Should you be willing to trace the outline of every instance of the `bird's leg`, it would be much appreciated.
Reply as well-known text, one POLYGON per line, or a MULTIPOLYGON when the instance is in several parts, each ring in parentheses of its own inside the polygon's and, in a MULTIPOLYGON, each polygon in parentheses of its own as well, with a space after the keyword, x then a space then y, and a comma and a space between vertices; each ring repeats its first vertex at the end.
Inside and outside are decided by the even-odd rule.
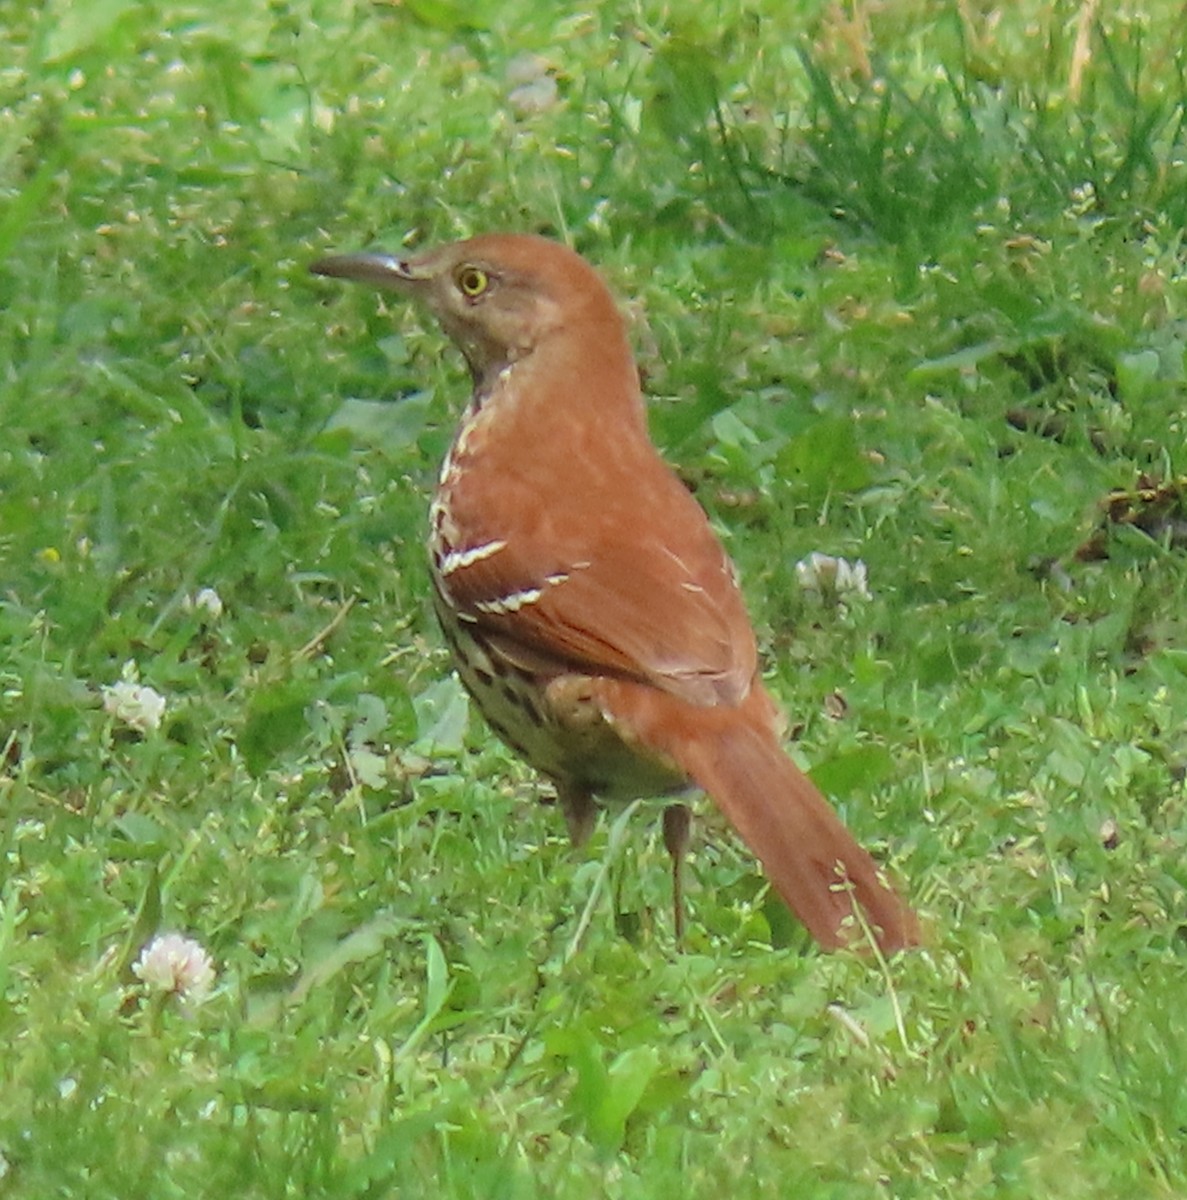
POLYGON ((592 796, 588 791, 566 784, 557 783, 557 798, 565 819, 573 848, 578 849, 587 841, 592 832, 596 822, 597 808, 592 796))
POLYGON ((686 805, 677 803, 667 806, 663 813, 663 838, 666 849, 671 858, 674 922, 674 929, 677 946, 683 947, 685 927, 683 866, 690 838, 691 813, 686 805))

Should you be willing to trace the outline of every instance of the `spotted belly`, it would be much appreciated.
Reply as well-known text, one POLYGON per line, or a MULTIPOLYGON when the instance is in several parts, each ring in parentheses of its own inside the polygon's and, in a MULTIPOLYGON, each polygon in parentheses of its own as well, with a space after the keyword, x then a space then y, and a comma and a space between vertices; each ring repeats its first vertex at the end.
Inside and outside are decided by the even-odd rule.
POLYGON ((442 631, 453 653, 457 673, 492 731, 511 749, 560 788, 578 789, 606 799, 621 800, 670 794, 688 787, 688 779, 671 764, 640 753, 602 714, 593 695, 593 678, 570 673, 529 671, 507 659, 475 623, 460 619, 435 576, 434 601, 442 631))

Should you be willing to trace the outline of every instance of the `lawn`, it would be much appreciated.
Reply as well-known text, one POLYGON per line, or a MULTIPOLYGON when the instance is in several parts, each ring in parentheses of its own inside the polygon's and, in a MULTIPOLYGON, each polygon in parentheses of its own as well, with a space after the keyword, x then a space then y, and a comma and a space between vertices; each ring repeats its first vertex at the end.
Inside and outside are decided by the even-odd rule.
POLYGON ((1182 4, 763 1, 575 9, 520 0, 0 3, 0 1197, 438 1197, 1171 1198, 1187 1193, 1187 68, 1182 4), (676 947, 657 805, 606 813, 589 847, 572 852, 557 808, 468 707, 432 618, 423 541, 429 495, 469 383, 458 353, 399 300, 310 277, 307 264, 328 252, 428 245, 492 228, 544 232, 597 263, 629 316, 657 441, 704 505, 739 567, 771 686, 791 715, 789 748, 919 907, 926 946, 888 962, 815 950, 718 815, 697 806, 685 947, 676 947), (816 552, 866 564, 869 596, 812 592, 796 565, 816 552), (197 943, 176 987, 147 947, 169 933, 197 943))

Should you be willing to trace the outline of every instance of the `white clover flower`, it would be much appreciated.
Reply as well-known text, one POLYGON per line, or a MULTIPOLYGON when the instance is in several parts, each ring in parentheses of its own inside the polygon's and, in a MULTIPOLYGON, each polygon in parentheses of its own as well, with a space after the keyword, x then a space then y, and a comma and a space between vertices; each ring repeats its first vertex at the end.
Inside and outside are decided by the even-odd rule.
POLYGON ((102 688, 104 709, 123 723, 143 733, 159 729, 166 707, 165 698, 154 689, 125 678, 118 683, 102 688))
POLYGON ((860 559, 854 562, 813 551, 808 557, 796 563, 795 570, 797 580, 802 588, 819 599, 842 603, 852 599, 868 600, 872 598, 869 588, 866 564, 860 559))
POLYGON ((557 103, 558 95, 557 81, 547 61, 539 56, 528 53, 520 55, 511 60, 506 71, 506 79, 509 86, 508 103, 517 116, 526 116, 546 111, 557 103))
POLYGON ((202 587, 188 602, 188 607, 214 620, 220 618, 224 611, 223 601, 215 589, 208 587, 202 587))
POLYGON ((215 971, 211 958, 204 948, 195 940, 176 933, 170 933, 156 936, 142 951, 132 970, 151 990, 178 997, 184 1007, 192 1008, 206 999, 214 983, 215 971))
POLYGON ((850 597, 864 600, 873 599, 868 586, 868 577, 866 564, 860 558, 852 563, 841 557, 838 561, 836 580, 836 589, 839 595, 844 598, 850 597))

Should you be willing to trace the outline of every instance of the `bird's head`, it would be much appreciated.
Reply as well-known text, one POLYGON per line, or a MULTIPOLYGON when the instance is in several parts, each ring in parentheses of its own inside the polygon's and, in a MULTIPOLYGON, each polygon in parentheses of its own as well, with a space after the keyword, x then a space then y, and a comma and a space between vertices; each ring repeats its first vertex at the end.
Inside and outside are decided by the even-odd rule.
POLYGON ((365 252, 322 258, 309 267, 314 274, 366 282, 405 294, 425 305, 464 354, 476 383, 490 379, 496 372, 536 351, 547 340, 568 331, 578 334, 592 323, 610 322, 622 327, 613 301, 597 273, 578 254, 559 244, 540 237, 512 234, 487 234, 408 257, 382 252, 365 252))

